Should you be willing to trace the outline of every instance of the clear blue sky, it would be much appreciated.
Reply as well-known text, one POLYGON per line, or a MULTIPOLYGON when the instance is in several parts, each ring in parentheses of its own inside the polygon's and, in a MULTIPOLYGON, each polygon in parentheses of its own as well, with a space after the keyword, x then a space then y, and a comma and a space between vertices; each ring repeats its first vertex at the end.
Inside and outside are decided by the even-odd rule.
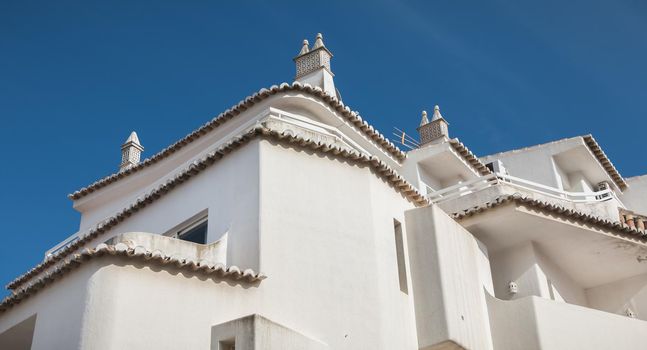
POLYGON ((327 47, 335 54, 331 66, 345 102, 388 136, 394 125, 414 132, 421 111, 439 103, 452 133, 481 155, 592 132, 624 177, 647 173, 647 0, 498 1, 326 1, 310 7, 304 1, 240 1, 153 1, 0 1, 0 144, 2 151, 0 218, 0 283, 4 284, 42 260, 43 252, 77 230, 79 216, 65 195, 118 169, 120 146, 132 129, 137 131, 149 157, 263 86, 293 81, 293 60, 304 37, 312 41, 317 32, 323 32, 327 47))

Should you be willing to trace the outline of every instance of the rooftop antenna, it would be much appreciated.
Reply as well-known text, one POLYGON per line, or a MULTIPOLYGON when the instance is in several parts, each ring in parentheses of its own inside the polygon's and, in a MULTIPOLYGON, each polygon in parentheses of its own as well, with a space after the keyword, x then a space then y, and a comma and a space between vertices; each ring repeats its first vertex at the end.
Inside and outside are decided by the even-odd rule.
POLYGON ((411 150, 419 148, 420 145, 418 141, 405 132, 396 127, 393 127, 394 131, 392 133, 396 138, 397 136, 397 143, 401 144, 402 146, 407 148, 411 150))

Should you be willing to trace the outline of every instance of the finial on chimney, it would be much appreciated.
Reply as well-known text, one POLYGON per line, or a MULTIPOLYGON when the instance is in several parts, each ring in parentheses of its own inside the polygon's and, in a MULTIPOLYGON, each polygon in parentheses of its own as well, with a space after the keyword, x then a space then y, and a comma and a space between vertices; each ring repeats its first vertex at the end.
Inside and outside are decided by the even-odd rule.
POLYGON ((422 116, 421 121, 419 125, 421 127, 429 123, 428 116, 427 118, 427 113, 424 109, 422 112, 422 116))
POLYGON ((139 140, 136 132, 132 131, 128 138, 125 142, 121 147, 122 153, 122 157, 120 167, 120 171, 123 171, 133 166, 139 164, 141 153, 144 149, 139 140))
POLYGON ((311 49, 308 49, 308 41, 304 40, 303 45, 298 56, 293 59, 296 64, 296 74, 295 81, 305 84, 320 88, 329 95, 339 97, 333 81, 334 75, 331 70, 330 61, 333 56, 331 52, 325 47, 321 33, 318 33, 315 42, 311 49))
POLYGON ((308 40, 305 39, 304 38, 302 47, 298 55, 299 56, 303 55, 309 52, 309 44, 308 40))
POLYGON ((432 121, 440 119, 444 119, 443 118, 440 112, 440 108, 439 105, 435 105, 434 107, 434 111, 432 117, 432 121))
POLYGON ((323 37, 321 33, 318 33, 316 37, 316 38, 315 42, 313 46, 313 50, 318 48, 325 47, 324 43, 323 42, 323 37))
POLYGON ((441 115, 439 106, 435 104, 431 121, 428 121, 426 112, 424 110, 420 125, 417 129, 420 136, 420 145, 424 145, 428 143, 439 141, 447 140, 449 139, 448 126, 449 125, 442 115, 441 115))

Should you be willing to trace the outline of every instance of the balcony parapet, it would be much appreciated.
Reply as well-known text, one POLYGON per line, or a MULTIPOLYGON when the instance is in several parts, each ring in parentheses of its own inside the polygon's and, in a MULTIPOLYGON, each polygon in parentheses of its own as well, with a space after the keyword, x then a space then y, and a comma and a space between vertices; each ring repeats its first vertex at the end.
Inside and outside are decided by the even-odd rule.
POLYGON ((471 208, 484 205, 504 196, 514 195, 556 205, 613 222, 619 222, 618 209, 625 207, 611 189, 594 192, 571 192, 565 191, 511 176, 497 173, 459 184, 430 193, 427 197, 430 202, 437 204, 448 213, 462 212, 471 208))
POLYGON ((121 259, 124 263, 149 265, 163 268, 174 269, 207 276, 217 279, 229 279, 238 283, 258 283, 267 277, 263 274, 255 272, 251 269, 244 269, 234 265, 226 266, 226 256, 227 242, 226 238, 204 245, 152 233, 138 232, 122 233, 111 238, 93 248, 86 248, 66 259, 60 260, 47 269, 36 274, 26 283, 17 288, 12 290, 12 294, 0 301, 0 314, 29 297, 88 261, 104 257, 112 257, 121 259))
POLYGON ((590 350, 615 349, 644 349, 647 342, 647 321, 631 318, 589 308, 532 296, 509 301, 500 300, 486 293, 489 317, 495 348, 499 350, 526 349, 530 350, 539 349, 586 349, 590 350))

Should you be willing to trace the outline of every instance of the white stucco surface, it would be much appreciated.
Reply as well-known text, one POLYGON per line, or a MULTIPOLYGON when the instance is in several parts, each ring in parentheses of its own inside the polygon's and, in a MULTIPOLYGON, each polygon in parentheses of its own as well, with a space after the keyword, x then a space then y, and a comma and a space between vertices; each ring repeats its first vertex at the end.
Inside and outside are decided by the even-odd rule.
POLYGON ((408 210, 406 216, 409 246, 418 335, 418 349, 437 349, 454 344, 466 349, 492 349, 492 340, 490 336, 488 314, 485 297, 485 293, 492 293, 492 287, 486 250, 473 236, 449 217, 437 206, 408 210))
POLYGON ((647 342, 647 322, 616 315, 583 307, 532 296, 510 301, 504 301, 488 296, 487 300, 495 349, 500 350, 535 349, 558 350, 584 349, 599 350, 615 349, 632 350, 644 349, 647 342))
POLYGON ((336 349, 372 348, 381 349, 415 347, 415 324, 411 296, 400 292, 393 223, 394 218, 404 224, 403 211, 414 206, 382 180, 376 177, 368 167, 358 167, 341 160, 285 148, 263 140, 261 144, 261 268, 270 278, 262 283, 267 290, 268 305, 264 315, 288 326, 299 325, 300 329, 336 349))
POLYGON ((206 210, 208 214, 208 227, 207 242, 212 243, 222 238, 227 233, 227 264, 259 270, 258 238, 259 166, 259 141, 252 142, 237 150, 170 192, 111 229, 106 233, 92 241, 88 246, 95 246, 111 237, 124 232, 149 232, 163 234, 195 215, 206 210))
POLYGON ((647 217, 647 200, 645 200, 647 197, 647 175, 643 175, 626 179, 629 186, 629 188, 622 194, 621 198, 627 208, 639 214, 646 215, 647 217))
POLYGON ((64 283, 54 284, 31 297, 28 302, 22 303, 3 313, 0 317, 0 334, 4 333, 8 328, 36 314, 33 340, 31 346, 31 350, 75 349, 79 348, 82 340, 83 329, 88 326, 85 321, 91 297, 91 286, 95 281, 93 268, 79 270, 66 278, 64 283))
POLYGON ((588 304, 584 289, 580 286, 564 271, 547 257, 530 241, 491 255, 490 260, 492 267, 495 295, 501 299, 517 299, 532 295, 539 296, 549 299, 585 306, 588 304), (518 287, 518 292, 513 294, 508 290, 509 282, 515 282, 518 287))
POLYGON ((640 275, 592 288, 586 290, 586 294, 591 307, 620 315, 626 316, 628 312, 632 312, 636 318, 647 320, 647 274, 640 275))

